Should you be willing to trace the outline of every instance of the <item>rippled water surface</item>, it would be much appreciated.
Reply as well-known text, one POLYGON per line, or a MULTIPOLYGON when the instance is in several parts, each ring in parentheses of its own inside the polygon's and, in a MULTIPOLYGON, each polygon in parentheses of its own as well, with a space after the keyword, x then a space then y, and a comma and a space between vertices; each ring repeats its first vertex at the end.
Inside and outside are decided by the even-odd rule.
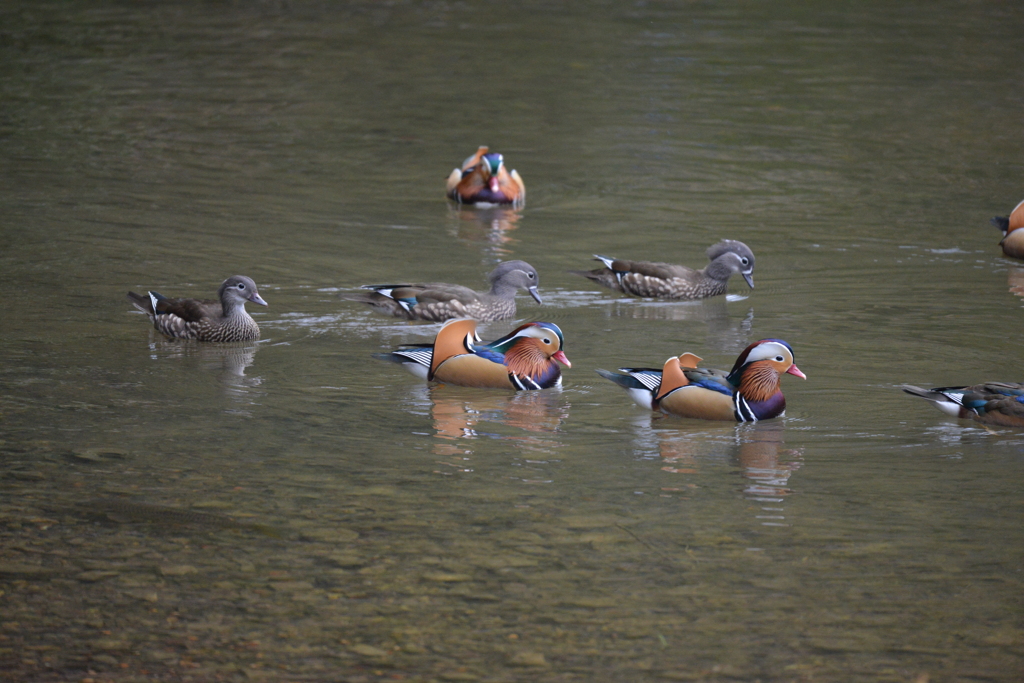
MULTIPOLYGON (((895 388, 903 383, 933 386, 1020 380, 1023 265, 1001 257, 989 216, 1007 213, 1024 195, 1022 8, 999 2, 819 3, 324 3, 11 3, 0 6, 0 679, 15 681, 915 681, 1020 681, 1024 675, 1024 433, 953 420, 895 388), (338 295, 363 283, 443 280, 481 288, 494 263, 516 257, 538 268, 543 307, 520 295, 519 319, 557 322, 573 364, 561 390, 522 394, 427 385, 370 354, 433 337, 438 325, 391 320, 338 295), (654 364, 688 350, 725 369, 748 343, 768 336, 788 340, 808 381, 786 376, 787 417, 746 427, 655 417, 592 370, 654 364), (688 304, 627 299, 571 274, 599 254, 703 266, 705 248, 722 237, 745 241, 757 254, 754 291, 736 277, 729 296, 688 304), (124 298, 128 289, 207 298, 232 273, 253 276, 271 307, 254 311, 264 334, 258 345, 201 345, 162 339, 124 298), (456 210, 443 200, 444 177, 481 143, 501 152, 525 178, 529 199, 521 212, 456 210)), ((515 322, 482 325, 484 338, 503 336, 515 322)))

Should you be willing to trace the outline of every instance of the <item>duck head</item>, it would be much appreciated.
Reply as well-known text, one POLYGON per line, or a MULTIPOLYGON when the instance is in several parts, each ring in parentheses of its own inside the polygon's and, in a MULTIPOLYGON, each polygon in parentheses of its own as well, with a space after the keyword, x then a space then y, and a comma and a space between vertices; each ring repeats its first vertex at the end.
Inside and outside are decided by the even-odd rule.
POLYGON ((514 374, 533 377, 540 375, 557 361, 566 367, 571 367, 571 363, 562 350, 564 339, 562 332, 558 326, 552 323, 540 322, 533 322, 521 326, 505 337, 491 344, 491 348, 504 354, 504 363, 514 374))
POLYGON ((247 276, 236 275, 229 278, 223 282, 218 292, 220 300, 225 311, 243 307, 246 302, 250 302, 264 306, 268 306, 267 302, 259 295, 255 282, 247 276))

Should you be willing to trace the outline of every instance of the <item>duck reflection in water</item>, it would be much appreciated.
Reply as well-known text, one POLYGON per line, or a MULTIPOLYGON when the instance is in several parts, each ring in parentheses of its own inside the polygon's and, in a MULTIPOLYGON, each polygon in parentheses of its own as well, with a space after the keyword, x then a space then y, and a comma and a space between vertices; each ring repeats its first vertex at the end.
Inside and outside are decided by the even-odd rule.
MULTIPOLYGON (((700 475, 702 466, 722 450, 723 442, 719 437, 726 437, 725 449, 732 461, 739 465, 744 481, 743 493, 748 500, 762 504, 757 515, 763 526, 786 526, 783 509, 780 505, 792 492, 788 485, 789 478, 802 465, 802 449, 785 449, 784 444, 784 422, 763 422, 747 423, 695 433, 657 427, 656 423, 668 419, 661 416, 652 416, 648 428, 639 428, 647 450, 655 448, 663 464, 662 471, 683 475, 700 475)), ((686 490, 671 486, 664 490, 686 490)))
POLYGON ((217 373, 226 390, 228 396, 241 402, 250 402, 253 397, 252 389, 261 385, 263 381, 260 376, 246 376, 246 369, 253 365, 259 342, 243 342, 212 344, 202 344, 187 340, 161 338, 150 342, 151 358, 198 359, 200 369, 205 372, 217 373))
POLYGON ((511 246, 519 241, 506 234, 517 228, 517 224, 520 219, 520 210, 506 207, 496 207, 487 209, 479 209, 451 208, 450 215, 454 218, 452 233, 459 241, 476 245, 483 245, 486 254, 503 259, 512 253, 511 246))
MULTIPOLYGON (((438 441, 433 448, 434 455, 449 457, 470 457, 474 451, 473 440, 484 438, 504 441, 520 450, 548 457, 561 446, 561 439, 554 436, 568 415, 568 407, 560 391, 556 389, 534 392, 518 392, 514 394, 496 394, 449 385, 442 384, 422 387, 438 441)), ((462 470, 467 466, 451 463, 442 463, 462 470)))
POLYGON ((748 309, 746 315, 742 318, 730 314, 725 296, 717 298, 690 302, 671 302, 651 300, 618 300, 609 309, 610 317, 628 318, 650 320, 689 321, 705 323, 712 338, 730 334, 747 336, 751 330, 754 318, 753 308, 748 309))
POLYGON ((1008 280, 1009 292, 1019 297, 1024 297, 1024 268, 1013 267, 1009 269, 1008 276, 1008 280))

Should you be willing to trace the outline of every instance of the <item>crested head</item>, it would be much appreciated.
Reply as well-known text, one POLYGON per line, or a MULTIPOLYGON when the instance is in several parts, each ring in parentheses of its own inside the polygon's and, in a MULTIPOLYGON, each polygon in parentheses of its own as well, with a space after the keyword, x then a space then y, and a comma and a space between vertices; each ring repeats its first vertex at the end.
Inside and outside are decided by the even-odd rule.
POLYGON ((534 267, 524 261, 516 260, 500 263, 489 275, 489 280, 492 284, 491 293, 500 296, 512 296, 517 289, 526 289, 538 303, 542 303, 537 288, 539 281, 539 276, 534 267))
POLYGON ((491 348, 506 355, 506 364, 513 368, 508 358, 529 358, 530 362, 546 363, 553 359, 568 367, 572 366, 562 350, 564 343, 563 333, 556 324, 544 322, 532 322, 520 326, 504 337, 489 344, 491 348))
POLYGON ((750 345, 743 351, 737 359, 729 375, 731 383, 737 384, 742 371, 748 366, 756 362, 763 361, 780 375, 788 373, 806 379, 805 375, 795 366, 795 357, 792 347, 786 342, 779 339, 770 338, 761 340, 750 345))
POLYGON ((518 328, 508 336, 504 352, 504 363, 512 375, 527 378, 544 386, 549 386, 560 377, 559 363, 571 368, 571 364, 561 349, 563 339, 561 331, 556 325, 549 323, 529 323, 518 328))
POLYGON ((706 249, 707 258, 712 261, 726 253, 732 252, 748 258, 753 262, 753 253, 747 245, 740 241, 724 239, 706 249))
POLYGON ((734 272, 742 275, 750 287, 754 287, 752 276, 755 260, 752 250, 744 243, 734 240, 723 240, 718 243, 709 247, 706 253, 711 262, 704 272, 709 276, 721 280, 727 280, 734 272))
POLYGON ((218 291, 219 297, 226 314, 229 310, 244 309, 244 305, 248 301, 265 306, 269 305, 259 295, 255 282, 247 276, 235 275, 225 280, 218 291))
POLYGON ((780 387, 780 376, 787 373, 806 379, 805 375, 798 369, 794 362, 793 350, 785 341, 777 339, 764 339, 748 346, 737 360, 728 378, 729 383, 737 388, 734 402, 736 418, 741 421, 767 419, 780 415, 785 411, 786 401, 780 387))
POLYGON ((499 153, 488 153, 483 155, 482 159, 485 167, 491 176, 496 176, 498 175, 503 164, 503 155, 499 153))

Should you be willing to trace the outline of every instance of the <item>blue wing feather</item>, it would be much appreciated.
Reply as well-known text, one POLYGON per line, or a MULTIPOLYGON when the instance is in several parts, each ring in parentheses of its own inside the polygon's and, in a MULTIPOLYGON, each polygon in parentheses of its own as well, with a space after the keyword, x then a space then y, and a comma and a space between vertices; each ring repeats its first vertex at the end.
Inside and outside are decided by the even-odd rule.
POLYGON ((504 354, 491 348, 488 346, 478 344, 474 346, 474 354, 492 362, 504 365, 505 359, 504 354))

